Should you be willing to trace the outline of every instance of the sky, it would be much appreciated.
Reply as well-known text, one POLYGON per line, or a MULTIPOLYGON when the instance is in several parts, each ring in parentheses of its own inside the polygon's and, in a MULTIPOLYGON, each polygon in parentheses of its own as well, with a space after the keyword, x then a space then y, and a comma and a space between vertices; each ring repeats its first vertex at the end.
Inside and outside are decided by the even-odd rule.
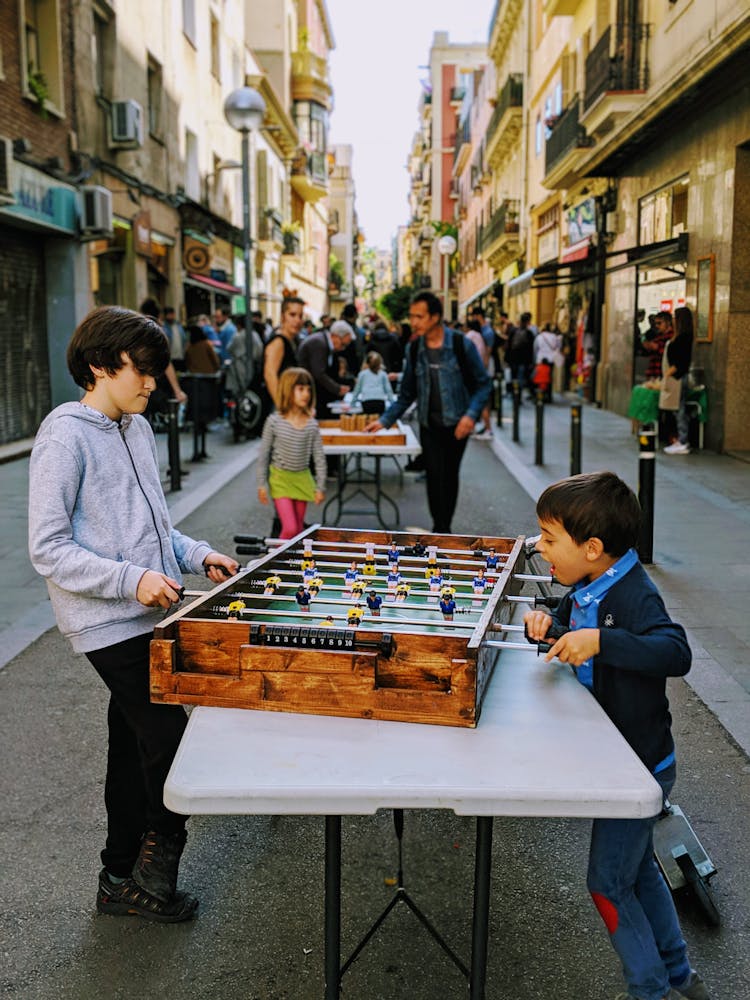
POLYGON ((398 226, 409 222, 407 160, 414 132, 419 125, 418 112, 421 79, 428 79, 427 63, 434 31, 448 31, 450 42, 486 42, 495 0, 326 0, 335 41, 330 63, 335 105, 331 116, 330 143, 352 144, 357 216, 368 246, 388 249, 398 226))

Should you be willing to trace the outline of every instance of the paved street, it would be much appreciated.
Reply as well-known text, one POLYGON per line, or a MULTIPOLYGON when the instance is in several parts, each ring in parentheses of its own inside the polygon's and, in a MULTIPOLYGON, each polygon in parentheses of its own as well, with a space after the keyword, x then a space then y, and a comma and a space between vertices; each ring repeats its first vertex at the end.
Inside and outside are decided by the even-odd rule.
MULTIPOLYGON (((200 917, 188 926, 158 927, 96 916, 93 906, 103 825, 101 804, 105 738, 105 695, 84 658, 74 657, 53 628, 12 658, 0 672, 0 739, 5 767, 0 788, 4 807, 0 851, 6 860, 0 880, 1 996, 26 1000, 85 1000, 129 997, 308 1000, 322 996, 322 818, 208 817, 192 819, 182 881, 201 898, 200 917)), ((621 988, 617 966, 585 887, 586 821, 496 820, 487 998, 523 1000, 606 1000, 621 988)), ((747 756, 687 683, 670 684, 681 773, 673 798, 686 811, 720 871, 712 883, 724 925, 710 930, 689 898, 679 900, 682 922, 696 963, 712 986, 715 1000, 744 1000, 750 993, 750 943, 745 910, 750 887, 746 845, 750 838, 750 767, 747 756)), ((741 559, 748 543, 747 466, 730 459, 698 454, 687 458, 695 473, 659 459, 655 576, 668 593, 669 606, 689 617, 693 639, 705 626, 706 638, 693 672, 707 677, 705 686, 721 692, 731 680, 745 692, 748 678, 724 671, 734 662, 725 654, 743 641, 731 594, 722 586, 716 600, 728 599, 712 627, 700 625, 713 611, 693 590, 701 579, 716 580, 713 562, 694 581, 689 570, 715 548, 731 577, 741 580, 741 559), (694 527, 696 496, 702 504, 720 503, 724 521, 710 536, 694 527), (671 523, 693 533, 689 552, 666 531, 665 515, 675 503, 682 515, 671 523), (724 529, 740 525, 730 539, 724 529), (719 483, 717 469, 730 470, 719 483)), ((534 470, 530 407, 519 445, 511 445, 507 426, 491 444, 470 443, 456 529, 508 533, 532 531, 534 483, 550 479, 566 458, 567 406, 548 409, 548 466, 534 470), (487 461, 493 450, 524 483, 523 488, 498 460, 487 461)), ((407 889, 463 957, 468 957, 473 854, 472 821, 433 811, 406 813, 405 870, 407 889)), ((343 996, 361 1000, 443 1000, 467 995, 462 978, 405 908, 398 908, 345 978, 343 996)), ((228 446, 219 434, 208 442, 214 461, 193 468, 184 492, 169 500, 182 529, 230 550, 234 532, 267 533, 271 514, 256 503, 252 470, 237 472, 252 457, 255 445, 228 446)), ((389 813, 343 821, 343 951, 353 948, 393 893, 384 880, 396 874, 396 846, 389 813)), ((636 452, 625 420, 586 409, 583 469, 591 468, 600 447, 615 468, 636 452)), ((10 532, 16 536, 11 558, 25 568, 25 555, 17 550, 25 518, 4 495, 1 607, 7 620, 14 577, 9 568, 10 532)), ((424 485, 407 474, 403 490, 389 480, 402 508, 403 524, 425 524, 424 485)), ((3 493, 25 464, 23 460, 0 467, 3 493)), ((26 602, 41 622, 44 606, 26 602)))

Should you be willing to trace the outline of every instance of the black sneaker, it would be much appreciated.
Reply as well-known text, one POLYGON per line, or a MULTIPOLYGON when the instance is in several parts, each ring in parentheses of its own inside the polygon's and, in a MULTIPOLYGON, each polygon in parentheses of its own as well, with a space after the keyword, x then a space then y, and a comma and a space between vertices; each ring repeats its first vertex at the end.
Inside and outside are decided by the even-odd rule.
POLYGON ((149 921, 165 923, 181 922, 193 919, 200 904, 196 898, 184 892, 177 892, 167 903, 144 890, 130 878, 114 883, 106 869, 102 869, 99 876, 99 884, 96 900, 97 911, 102 914, 118 916, 135 915, 149 921))
POLYGON ((187 837, 185 830, 174 834, 167 835, 149 831, 143 836, 139 855, 132 870, 132 880, 149 894, 166 903, 170 902, 175 897, 179 862, 187 837))

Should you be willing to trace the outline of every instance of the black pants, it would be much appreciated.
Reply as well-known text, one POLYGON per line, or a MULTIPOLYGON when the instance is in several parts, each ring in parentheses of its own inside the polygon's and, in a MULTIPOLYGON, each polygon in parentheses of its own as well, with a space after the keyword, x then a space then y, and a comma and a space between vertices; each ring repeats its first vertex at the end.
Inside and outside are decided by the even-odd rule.
POLYGON ((428 504, 433 521, 432 532, 442 534, 451 533, 451 523, 457 502, 459 487, 459 469, 468 439, 456 440, 455 435, 455 427, 430 427, 422 425, 420 429, 420 437, 425 466, 428 504))
POLYGON ((153 634, 148 633, 86 654, 110 692, 108 715, 109 742, 105 788, 105 803, 107 815, 107 841, 101 856, 102 863, 114 876, 125 877, 129 875, 138 856, 142 835, 149 830, 169 835, 183 830, 187 817, 172 812, 163 804, 163 786, 187 723, 186 713, 181 706, 152 704, 149 699, 149 644, 153 634))

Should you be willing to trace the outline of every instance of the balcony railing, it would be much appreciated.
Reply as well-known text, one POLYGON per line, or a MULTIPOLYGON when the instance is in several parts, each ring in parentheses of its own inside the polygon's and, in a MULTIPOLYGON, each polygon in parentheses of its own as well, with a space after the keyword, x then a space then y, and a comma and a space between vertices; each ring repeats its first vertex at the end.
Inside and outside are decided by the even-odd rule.
POLYGON ((591 141, 587 135, 585 129, 579 122, 579 96, 578 94, 563 112, 553 127, 550 135, 546 142, 545 153, 545 173, 549 174, 558 162, 573 149, 586 147, 591 145, 591 141))
POLYGON ((519 234, 519 201, 515 199, 506 199, 492 215, 488 224, 483 227, 480 238, 481 253, 486 253, 489 247, 495 243, 501 236, 509 234, 519 234))
POLYGON ((454 165, 458 159, 460 152, 463 146, 470 143, 471 135, 471 124, 470 117, 467 116, 461 125, 457 128, 454 140, 454 165))
POLYGON ((521 108, 523 104, 523 76, 515 73, 509 75, 502 89, 499 93, 494 110, 487 128, 487 140, 489 141, 494 134, 508 109, 514 107, 521 108))
POLYGON ((631 91, 648 90, 650 71, 648 56, 648 45, 650 34, 650 24, 633 24, 609 25, 586 59, 584 109, 588 109, 603 93, 614 91, 631 91), (614 53, 611 45, 614 28, 614 53))

